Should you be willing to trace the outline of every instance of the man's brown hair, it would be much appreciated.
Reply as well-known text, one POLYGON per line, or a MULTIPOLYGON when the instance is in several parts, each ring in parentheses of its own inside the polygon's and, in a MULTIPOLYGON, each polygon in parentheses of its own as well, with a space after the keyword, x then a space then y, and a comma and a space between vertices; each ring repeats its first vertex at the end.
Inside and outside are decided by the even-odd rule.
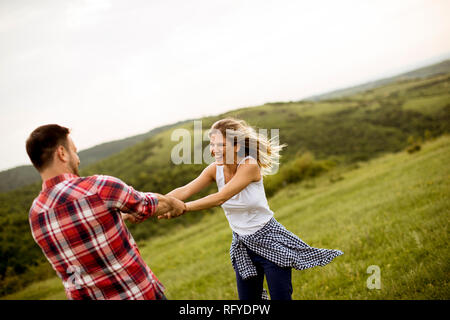
POLYGON ((68 142, 67 138, 70 131, 68 128, 60 126, 56 124, 47 124, 49 125, 44 125, 37 128, 31 133, 26 142, 26 151, 32 163, 37 170, 41 172, 45 168, 50 165, 53 159, 53 155, 56 149, 59 145, 63 145, 68 151, 68 142))

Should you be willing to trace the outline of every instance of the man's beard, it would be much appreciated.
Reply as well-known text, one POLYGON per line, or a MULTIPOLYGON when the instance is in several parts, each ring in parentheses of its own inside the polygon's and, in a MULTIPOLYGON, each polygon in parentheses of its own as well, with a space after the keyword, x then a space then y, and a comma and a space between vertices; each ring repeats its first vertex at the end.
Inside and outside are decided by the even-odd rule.
POLYGON ((71 168, 72 173, 78 176, 81 176, 79 175, 78 164, 73 160, 75 159, 71 158, 69 164, 70 170, 71 168))

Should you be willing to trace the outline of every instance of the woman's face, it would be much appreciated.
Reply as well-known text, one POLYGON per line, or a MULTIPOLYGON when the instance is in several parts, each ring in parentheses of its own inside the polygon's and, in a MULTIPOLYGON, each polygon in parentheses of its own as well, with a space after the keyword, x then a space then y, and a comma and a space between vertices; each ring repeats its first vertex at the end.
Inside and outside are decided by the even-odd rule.
POLYGON ((232 143, 226 140, 220 132, 218 133, 214 133, 210 135, 210 154, 214 157, 216 162, 221 165, 225 164, 232 164, 236 162, 236 155, 237 151, 236 147, 233 147, 232 143), (227 160, 227 153, 229 158, 227 160))

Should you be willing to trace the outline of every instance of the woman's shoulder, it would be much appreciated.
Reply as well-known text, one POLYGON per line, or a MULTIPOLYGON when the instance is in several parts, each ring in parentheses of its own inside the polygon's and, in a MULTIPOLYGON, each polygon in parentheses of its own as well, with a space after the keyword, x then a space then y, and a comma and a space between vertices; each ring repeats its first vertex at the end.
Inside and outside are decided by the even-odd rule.
POLYGON ((216 162, 214 162, 210 164, 203 170, 203 173, 209 176, 215 180, 216 178, 216 170, 218 166, 217 166, 216 162))
POLYGON ((247 167, 251 171, 254 176, 253 182, 256 182, 260 180, 262 176, 261 174, 259 165, 256 159, 250 156, 247 156, 241 160, 239 164, 240 166, 243 165, 243 167, 247 167))
POLYGON ((258 164, 257 160, 253 157, 252 156, 248 156, 244 158, 242 162, 242 163, 247 164, 258 164))
POLYGON ((247 156, 241 159, 238 163, 238 165, 247 164, 258 164, 257 160, 253 157, 249 155, 250 156, 247 156))

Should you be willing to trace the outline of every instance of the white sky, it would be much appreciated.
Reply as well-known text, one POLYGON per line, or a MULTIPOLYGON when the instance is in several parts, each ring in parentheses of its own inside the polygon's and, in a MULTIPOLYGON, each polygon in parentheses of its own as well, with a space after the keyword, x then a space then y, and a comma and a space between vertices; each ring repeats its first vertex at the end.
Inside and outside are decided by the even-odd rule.
POLYGON ((0 170, 29 163, 25 150, 25 140, 31 131, 43 124, 56 123, 73 128, 72 137, 80 150, 97 144, 146 132, 155 127, 186 119, 218 114, 232 109, 275 101, 299 100, 309 96, 399 73, 448 57, 450 52, 450 0, 291 1, 201 0, 160 1, 138 0, 117 1, 109 0, 26 1, 22 0, 0 0, 0 151, 0 170))

